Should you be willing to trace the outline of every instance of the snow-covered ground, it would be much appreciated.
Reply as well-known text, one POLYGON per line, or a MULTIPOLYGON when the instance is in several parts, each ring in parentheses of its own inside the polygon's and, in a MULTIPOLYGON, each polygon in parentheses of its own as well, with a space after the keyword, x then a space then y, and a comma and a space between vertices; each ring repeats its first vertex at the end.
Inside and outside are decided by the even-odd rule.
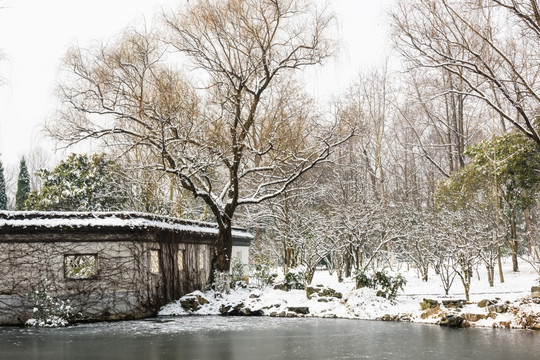
POLYGON ((305 290, 293 290, 289 291, 275 290, 271 287, 262 290, 250 288, 233 290, 228 294, 220 294, 210 291, 203 293, 197 292, 192 295, 202 297, 210 302, 201 306, 197 311, 186 311, 181 305, 180 300, 167 305, 162 308, 159 315, 186 315, 190 314, 209 315, 220 314, 220 309, 228 306, 232 309, 236 308, 245 308, 252 312, 258 312, 268 316, 298 316, 292 308, 305 307, 309 308, 309 314, 299 316, 314 317, 333 317, 375 320, 379 319, 409 321, 429 323, 438 323, 444 315, 451 314, 465 318, 468 326, 525 328, 535 328, 537 323, 540 329, 540 299, 531 300, 531 286, 538 285, 538 274, 527 264, 520 261, 520 270, 517 274, 511 271, 511 263, 508 258, 503 264, 505 282, 500 284, 497 272, 494 287, 489 287, 486 272, 479 269, 471 283, 470 302, 460 308, 445 307, 441 301, 455 299, 465 299, 463 287, 457 276, 448 296, 445 296, 439 277, 432 271, 428 282, 423 282, 414 269, 408 270, 402 267, 399 271, 407 280, 404 291, 399 293, 396 299, 390 300, 376 296, 376 291, 368 288, 355 289, 354 279, 349 278, 339 283, 336 276, 324 271, 317 272, 311 286, 321 285, 341 293, 343 298, 313 296, 308 300, 305 290), (496 305, 505 305, 505 312, 496 311, 492 308, 478 306, 478 302, 485 299, 496 302, 496 305), (422 311, 420 304, 425 298, 438 301, 442 305, 438 308, 422 311))

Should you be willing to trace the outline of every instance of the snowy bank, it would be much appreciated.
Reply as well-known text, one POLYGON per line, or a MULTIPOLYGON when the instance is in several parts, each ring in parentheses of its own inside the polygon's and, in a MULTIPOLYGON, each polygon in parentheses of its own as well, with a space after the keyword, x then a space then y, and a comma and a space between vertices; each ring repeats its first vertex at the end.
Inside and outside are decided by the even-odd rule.
POLYGON ((412 270, 402 272, 408 281, 403 293, 391 300, 376 295, 377 291, 369 288, 356 289, 354 280, 349 278, 340 283, 326 272, 317 272, 312 287, 319 290, 319 294, 300 290, 283 291, 268 287, 262 290, 249 287, 232 290, 228 295, 212 291, 193 293, 163 307, 158 314, 163 316, 180 315, 258 315, 284 317, 331 317, 355 319, 420 322, 460 327, 467 326, 540 329, 540 294, 530 294, 531 286, 536 284, 536 273, 523 264, 523 270, 519 273, 506 272, 506 281, 491 288, 477 279, 471 286, 471 301, 467 304, 456 281, 447 297, 434 274, 428 282, 422 282, 412 270))

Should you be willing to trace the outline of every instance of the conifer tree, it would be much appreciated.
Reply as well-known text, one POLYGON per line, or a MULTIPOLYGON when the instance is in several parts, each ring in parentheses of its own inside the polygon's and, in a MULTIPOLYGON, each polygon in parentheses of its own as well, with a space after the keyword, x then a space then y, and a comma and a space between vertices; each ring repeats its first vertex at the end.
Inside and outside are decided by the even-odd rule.
POLYGON ((2 162, 0 160, 0 210, 7 210, 7 200, 6 189, 4 173, 2 162))
POLYGON ((21 160, 19 173, 17 185, 16 200, 15 206, 16 210, 25 210, 25 203, 30 193, 30 179, 28 171, 24 157, 21 160))
POLYGON ((110 160, 106 159, 104 155, 73 154, 61 162, 54 170, 39 169, 36 173, 43 181, 43 186, 40 191, 34 191, 29 195, 25 204, 28 210, 51 211, 113 211, 125 209, 129 194, 128 186, 122 186, 124 179, 117 164, 110 160))

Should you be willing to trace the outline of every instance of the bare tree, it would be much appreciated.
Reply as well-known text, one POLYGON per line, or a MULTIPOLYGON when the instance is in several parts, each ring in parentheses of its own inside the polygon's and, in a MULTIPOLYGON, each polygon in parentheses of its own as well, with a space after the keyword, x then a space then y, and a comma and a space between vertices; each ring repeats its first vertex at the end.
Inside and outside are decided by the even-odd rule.
POLYGON ((326 36, 333 19, 326 11, 319 12, 310 1, 274 0, 232 0, 214 1, 203 0, 187 4, 178 14, 165 14, 163 18, 168 32, 168 43, 194 67, 194 72, 204 83, 204 89, 195 90, 178 71, 165 64, 166 52, 156 33, 127 32, 117 43, 88 50, 72 49, 65 60, 71 69, 71 78, 59 89, 67 107, 56 127, 48 127, 57 138, 71 145, 86 139, 102 139, 109 145, 118 145, 129 151, 141 148, 153 154, 150 169, 172 174, 178 179, 178 185, 205 202, 217 221, 219 229, 213 261, 214 270, 227 271, 230 265, 232 221, 239 206, 258 203, 276 197, 291 186, 302 174, 328 159, 334 148, 349 138, 338 138, 317 121, 317 114, 306 105, 306 96, 292 79, 293 74, 304 67, 321 63, 334 52, 333 42, 326 36))
POLYGON ((45 149, 38 145, 30 150, 25 157, 27 164, 30 176, 30 186, 33 191, 40 191, 42 184, 42 178, 36 174, 36 171, 40 169, 50 168, 53 165, 50 152, 46 151, 45 149))
MULTIPOLYGON (((444 0, 435 2, 431 0, 415 0, 413 1, 401 1, 393 15, 398 48, 414 65, 423 68, 439 68, 460 79, 472 95, 482 100, 492 108, 503 122, 507 122, 540 145, 540 138, 536 122, 540 107, 540 83, 538 79, 540 72, 539 60, 536 55, 540 49, 540 18, 538 14, 538 2, 534 0, 496 0, 488 1, 466 0, 444 0)), ((465 95, 458 87, 451 91, 457 95, 465 95)))

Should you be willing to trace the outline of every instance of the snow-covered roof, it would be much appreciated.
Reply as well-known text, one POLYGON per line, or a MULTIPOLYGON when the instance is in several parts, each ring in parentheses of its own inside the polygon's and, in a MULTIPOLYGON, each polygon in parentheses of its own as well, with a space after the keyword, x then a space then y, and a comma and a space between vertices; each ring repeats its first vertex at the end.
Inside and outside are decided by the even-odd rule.
MULTIPOLYGON (((218 235, 218 229, 217 224, 213 223, 181 219, 167 216, 135 212, 52 212, 30 211, 0 211, 0 231, 10 229, 29 229, 82 228, 94 228, 98 229, 107 228, 119 228, 163 230, 204 235, 218 235)), ((255 237, 242 228, 233 227, 232 234, 234 239, 251 241, 255 237)))

